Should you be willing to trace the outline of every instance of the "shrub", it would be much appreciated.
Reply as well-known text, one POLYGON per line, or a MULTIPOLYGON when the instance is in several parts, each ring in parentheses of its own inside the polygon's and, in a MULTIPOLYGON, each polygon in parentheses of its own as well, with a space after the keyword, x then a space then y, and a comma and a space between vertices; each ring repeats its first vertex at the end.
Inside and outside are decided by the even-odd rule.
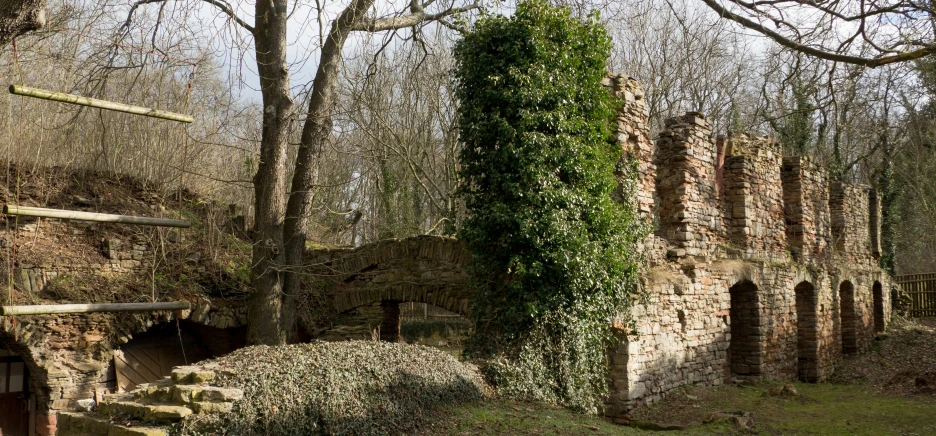
POLYGON ((614 202, 611 195, 618 183, 614 175, 622 150, 611 141, 609 122, 616 111, 608 90, 601 86, 611 41, 595 14, 583 21, 572 17, 567 9, 549 7, 543 0, 522 2, 513 17, 484 17, 455 47, 460 133, 464 146, 460 155, 462 185, 459 190, 469 212, 458 232, 472 254, 470 269, 479 294, 471 311, 476 328, 466 351, 472 356, 490 359, 486 371, 501 392, 516 397, 562 404, 577 410, 596 413, 607 388, 607 348, 611 339, 611 318, 625 311, 636 282, 637 255, 633 247, 643 235, 631 205, 614 202))

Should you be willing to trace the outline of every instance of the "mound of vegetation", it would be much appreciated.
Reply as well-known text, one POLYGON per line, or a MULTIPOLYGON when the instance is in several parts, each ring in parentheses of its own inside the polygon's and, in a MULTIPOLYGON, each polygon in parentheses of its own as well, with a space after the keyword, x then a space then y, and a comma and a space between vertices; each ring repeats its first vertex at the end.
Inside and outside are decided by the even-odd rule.
POLYGON ((847 358, 836 367, 835 373, 830 381, 834 383, 847 383, 870 384, 885 393, 901 395, 908 394, 923 394, 936 395, 936 318, 910 319, 894 316, 886 332, 877 336, 868 352, 847 358))
POLYGON ((244 390, 244 399, 235 404, 233 413, 209 417, 194 417, 185 423, 182 434, 216 433, 250 435, 344 434, 363 435, 402 434, 420 425, 423 414, 438 406, 476 401, 483 398, 487 389, 473 366, 459 362, 449 355, 433 348, 373 341, 350 341, 346 342, 317 342, 276 347, 260 346, 247 347, 210 362, 221 366, 216 384, 244 390))

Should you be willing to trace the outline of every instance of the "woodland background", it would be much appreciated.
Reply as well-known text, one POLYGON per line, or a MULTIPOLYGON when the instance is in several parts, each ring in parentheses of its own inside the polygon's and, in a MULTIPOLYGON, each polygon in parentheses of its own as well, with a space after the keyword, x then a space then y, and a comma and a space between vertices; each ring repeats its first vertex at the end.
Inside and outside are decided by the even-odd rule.
MULTIPOLYGON (((48 1, 47 26, 0 48, 0 74, 8 82, 192 114, 197 120, 190 126, 0 94, 0 158, 48 173, 82 168, 117 172, 154 181, 171 197, 181 185, 218 202, 237 204, 248 211, 254 204, 252 182, 257 166, 262 109, 256 83, 250 39, 205 2, 169 2, 136 11, 133 21, 126 21, 131 2, 118 0, 48 1)), ((607 70, 636 77, 645 87, 652 134, 660 131, 665 118, 700 110, 712 120, 717 132, 741 131, 777 137, 784 145, 786 155, 808 155, 827 168, 836 178, 871 184, 884 195, 885 264, 900 274, 936 271, 936 59, 931 56, 872 69, 808 57, 742 30, 695 0, 622 0, 568 4, 581 16, 597 8, 615 43, 607 70)), ((461 21, 421 24, 418 28, 356 36, 345 46, 334 127, 319 167, 311 239, 319 243, 358 245, 390 237, 452 233, 464 211, 456 198, 458 141, 451 50, 459 35, 457 29, 472 17, 462 17, 461 21)), ((294 98, 300 107, 305 106, 329 8, 327 4, 296 2, 290 40, 294 98)), ((292 130, 290 144, 299 144, 300 116, 292 130)), ((488 9, 510 12, 509 4, 488 9)))

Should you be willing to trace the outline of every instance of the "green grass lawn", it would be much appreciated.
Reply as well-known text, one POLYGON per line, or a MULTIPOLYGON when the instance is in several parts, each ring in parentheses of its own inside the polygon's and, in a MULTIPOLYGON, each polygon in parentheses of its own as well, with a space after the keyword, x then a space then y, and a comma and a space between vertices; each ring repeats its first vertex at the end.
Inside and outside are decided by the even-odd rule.
MULTIPOLYGON (((753 386, 694 387, 673 392, 665 401, 638 409, 634 414, 634 421, 686 426, 684 430, 663 432, 669 434, 706 435, 715 434, 811 435, 936 435, 936 396, 899 397, 877 394, 871 386, 794 383, 799 395, 792 398, 766 395, 777 383, 766 383, 753 386), (745 431, 727 422, 702 424, 703 418, 710 412, 751 411, 755 422, 754 431, 745 431)), ((577 435, 599 434, 615 435, 658 434, 662 432, 615 425, 599 418, 575 414, 565 410, 542 405, 495 400, 440 411, 433 425, 421 429, 420 434, 445 435, 577 435)))

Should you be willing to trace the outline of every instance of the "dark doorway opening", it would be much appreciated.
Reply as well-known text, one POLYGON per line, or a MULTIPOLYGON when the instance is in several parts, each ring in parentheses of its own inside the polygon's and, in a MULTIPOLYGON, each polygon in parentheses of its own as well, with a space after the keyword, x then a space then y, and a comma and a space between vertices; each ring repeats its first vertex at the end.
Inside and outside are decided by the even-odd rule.
POLYGON ((843 281, 839 288, 841 326, 842 348, 843 354, 853 354, 858 353, 856 316, 855 297, 854 285, 849 281, 843 281))
POLYGON ((874 311, 874 322, 875 332, 883 332, 885 329, 885 313, 883 295, 883 291, 881 283, 877 281, 875 281, 872 288, 874 311))
POLYGON ((750 281, 744 280, 737 283, 729 289, 730 299, 731 304, 729 313, 730 319, 730 331, 729 362, 732 376, 749 377, 761 377, 764 357, 762 347, 765 326, 762 321, 759 306, 758 287, 750 281))
POLYGON ((9 356, 0 356, 0 435, 26 436, 29 434, 30 412, 29 372, 21 357, 8 355, 9 356))
POLYGON ((815 288, 811 283, 804 281, 795 287, 797 330, 797 362, 798 380, 808 382, 817 382, 819 377, 818 370, 818 333, 817 304, 815 288))

